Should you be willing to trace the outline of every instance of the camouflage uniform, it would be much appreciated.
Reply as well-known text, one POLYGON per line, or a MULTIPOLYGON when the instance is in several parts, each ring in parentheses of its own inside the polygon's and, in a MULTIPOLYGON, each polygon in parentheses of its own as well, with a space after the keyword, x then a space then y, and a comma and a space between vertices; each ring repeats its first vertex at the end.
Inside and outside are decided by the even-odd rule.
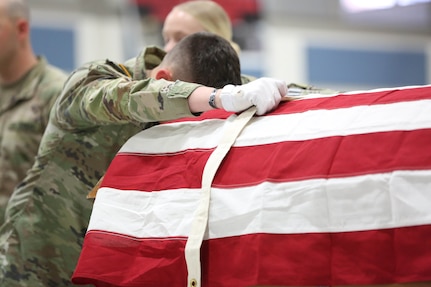
POLYGON ((47 63, 46 59, 40 57, 37 64, 23 77, 16 83, 9 85, 0 86, 0 223, 3 223, 3 217, 7 202, 15 187, 19 182, 23 180, 27 172, 32 166, 44 131, 48 122, 49 112, 55 100, 60 93, 67 76, 63 72, 47 63))
POLYGON ((152 122, 193 116, 189 109, 187 97, 200 85, 182 82, 172 82, 161 80, 145 79, 145 71, 160 63, 164 53, 154 47, 150 47, 143 51, 136 59, 126 62, 124 66, 106 60, 90 63, 72 73, 66 82, 62 93, 52 109, 48 125, 40 146, 35 164, 23 182, 13 194, 7 208, 5 224, 0 228, 0 261, 2 272, 0 286, 12 287, 17 286, 71 286, 70 278, 77 263, 92 207, 92 201, 86 199, 86 195, 98 181, 121 146, 132 136, 141 130, 150 127, 152 122))

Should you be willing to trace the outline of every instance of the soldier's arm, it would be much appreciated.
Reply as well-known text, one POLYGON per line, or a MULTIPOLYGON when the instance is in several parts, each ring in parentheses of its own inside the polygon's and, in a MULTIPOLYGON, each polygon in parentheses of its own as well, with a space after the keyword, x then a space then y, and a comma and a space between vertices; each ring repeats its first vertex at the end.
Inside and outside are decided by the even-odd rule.
POLYGON ((199 85, 190 83, 148 79, 137 81, 133 81, 128 77, 105 74, 97 74, 97 72, 85 70, 78 71, 70 77, 61 96, 54 106, 54 113, 55 120, 63 129, 85 129, 101 125, 131 123, 138 125, 150 122, 170 120, 175 118, 192 116, 192 112, 189 107, 187 98, 199 85))
POLYGON ((257 114, 262 114, 274 108, 280 102, 280 98, 286 94, 287 88, 283 81, 267 78, 262 78, 238 87, 228 85, 221 90, 216 90, 196 84, 178 81, 174 82, 150 79, 140 80, 134 80, 111 66, 103 65, 93 65, 88 68, 82 68, 73 73, 66 82, 62 93, 54 105, 52 114, 56 123, 60 128, 72 130, 86 129, 102 125, 131 123, 141 126, 145 123, 170 120, 185 117, 190 117, 194 113, 207 111, 214 107, 223 108, 228 111, 239 112, 253 105, 257 105, 257 114))

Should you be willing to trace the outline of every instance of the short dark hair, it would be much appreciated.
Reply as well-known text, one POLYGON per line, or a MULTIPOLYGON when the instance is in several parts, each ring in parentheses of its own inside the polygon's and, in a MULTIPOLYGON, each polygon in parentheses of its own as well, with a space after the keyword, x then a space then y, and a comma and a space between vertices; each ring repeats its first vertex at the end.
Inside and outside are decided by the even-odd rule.
POLYGON ((211 87, 221 88, 228 84, 241 85, 241 79, 240 61, 237 53, 227 40, 215 34, 207 32, 198 32, 185 37, 175 45, 175 46, 165 57, 166 64, 172 67, 173 78, 196 83, 211 87))

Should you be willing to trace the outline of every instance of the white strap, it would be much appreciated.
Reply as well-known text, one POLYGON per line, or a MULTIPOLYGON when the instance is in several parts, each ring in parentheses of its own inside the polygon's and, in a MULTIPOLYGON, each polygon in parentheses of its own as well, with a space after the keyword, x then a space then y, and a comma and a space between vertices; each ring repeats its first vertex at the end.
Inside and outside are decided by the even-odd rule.
POLYGON ((243 129, 254 115, 256 111, 256 107, 252 107, 238 115, 226 129, 223 134, 219 144, 210 156, 204 168, 202 179, 202 194, 200 202, 191 226, 191 232, 188 238, 185 248, 185 256, 188 272, 188 280, 187 287, 201 287, 201 272, 200 251, 204 235, 207 228, 209 212, 211 188, 212 182, 219 167, 225 156, 228 152, 243 129))

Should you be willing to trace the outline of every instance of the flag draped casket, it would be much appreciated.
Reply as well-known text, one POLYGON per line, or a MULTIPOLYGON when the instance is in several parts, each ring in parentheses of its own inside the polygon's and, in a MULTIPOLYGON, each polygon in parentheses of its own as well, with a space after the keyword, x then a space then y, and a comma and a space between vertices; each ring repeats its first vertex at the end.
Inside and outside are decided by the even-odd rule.
MULTIPOLYGON (((253 117, 238 137, 218 169, 212 184, 207 228, 201 250, 202 286, 219 287, 265 285, 290 286, 384 284, 431 280, 431 86, 376 90, 305 99, 283 103, 273 112, 265 116, 253 117)), ((202 174, 206 163, 228 127, 235 122, 237 116, 218 111, 210 111, 197 118, 163 124, 139 133, 126 143, 113 161, 98 192, 82 252, 72 280, 77 284, 92 283, 101 286, 187 286, 188 273, 184 252, 196 211, 200 203, 202 174)))

